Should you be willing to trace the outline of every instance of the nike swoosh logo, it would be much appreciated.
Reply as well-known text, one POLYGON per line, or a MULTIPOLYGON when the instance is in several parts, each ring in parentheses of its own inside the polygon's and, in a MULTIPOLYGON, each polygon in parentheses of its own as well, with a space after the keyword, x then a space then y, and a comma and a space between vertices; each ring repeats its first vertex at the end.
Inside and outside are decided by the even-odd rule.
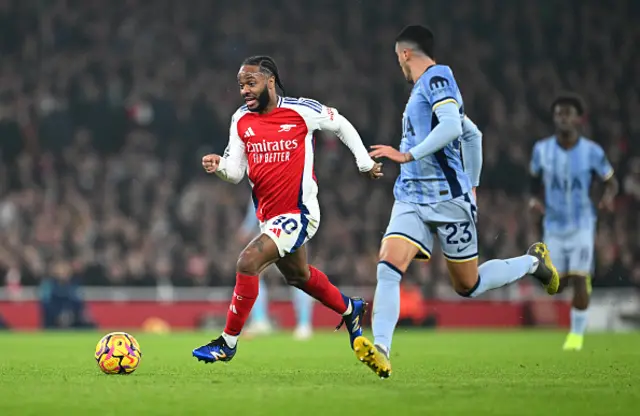
POLYGON ((458 247, 457 249, 457 253, 460 253, 472 245, 470 244, 467 245, 463 247, 458 247))

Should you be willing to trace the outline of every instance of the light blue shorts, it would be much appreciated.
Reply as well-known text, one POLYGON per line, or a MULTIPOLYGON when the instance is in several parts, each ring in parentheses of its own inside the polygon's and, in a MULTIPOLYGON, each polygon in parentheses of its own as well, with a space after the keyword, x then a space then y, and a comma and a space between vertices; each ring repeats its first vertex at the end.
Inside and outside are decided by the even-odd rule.
POLYGON ((561 277, 570 275, 587 276, 591 274, 593 270, 595 230, 594 228, 586 228, 567 233, 558 234, 544 231, 544 241, 549 250, 551 259, 561 277))
POLYGON ((396 238, 401 238, 416 246, 419 250, 415 260, 429 260, 433 249, 434 238, 436 234, 446 260, 454 262, 462 262, 474 259, 478 256, 478 243, 476 227, 477 211, 473 195, 466 194, 457 198, 447 201, 431 204, 418 204, 400 201, 395 202, 392 211, 390 221, 383 239, 396 238))

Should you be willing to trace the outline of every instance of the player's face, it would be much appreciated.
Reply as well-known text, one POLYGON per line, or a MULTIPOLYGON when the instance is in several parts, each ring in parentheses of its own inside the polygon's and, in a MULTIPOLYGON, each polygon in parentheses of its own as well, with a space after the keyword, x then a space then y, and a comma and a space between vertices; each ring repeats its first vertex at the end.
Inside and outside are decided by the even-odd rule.
POLYGON ((257 66, 249 66, 242 66, 238 74, 238 81, 241 95, 246 103, 249 110, 253 112, 259 112, 263 110, 268 106, 270 98, 269 93, 269 83, 273 83, 272 78, 261 72, 257 66))
POLYGON ((399 64, 402 70, 406 80, 410 83, 413 83, 413 79, 412 77, 411 70, 408 64, 408 56, 410 52, 407 48, 402 48, 397 42, 395 46, 395 50, 398 60, 399 64))
POLYGON ((557 130, 561 132, 572 132, 576 130, 581 122, 581 118, 575 106, 567 104, 557 104, 554 109, 553 119, 557 130))

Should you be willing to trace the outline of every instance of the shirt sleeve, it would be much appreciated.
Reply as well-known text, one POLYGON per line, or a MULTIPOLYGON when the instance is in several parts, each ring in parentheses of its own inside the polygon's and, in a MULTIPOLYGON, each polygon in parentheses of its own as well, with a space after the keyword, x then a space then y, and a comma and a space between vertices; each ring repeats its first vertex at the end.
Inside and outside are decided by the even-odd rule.
POLYGON ((614 170, 601 146, 594 144, 592 148, 590 157, 591 167, 594 172, 604 181, 609 180, 614 174, 614 170))
POLYGON ((247 168, 247 158, 245 148, 245 144, 237 133, 237 121, 238 115, 234 114, 232 118, 229 135, 229 141, 221 160, 218 168, 215 172, 217 176, 226 181, 236 184, 240 182, 243 178, 247 168))
POLYGON ((358 132, 352 124, 334 108, 323 105, 316 101, 302 98, 298 102, 299 111, 305 119, 311 130, 315 130, 328 131, 333 133, 347 146, 354 156, 358 169, 362 172, 366 172, 372 169, 375 163, 368 153, 358 132))
POLYGON ((438 151, 461 136, 463 132, 461 120, 458 108, 453 102, 446 102, 436 108, 434 112, 439 121, 436 127, 418 144, 409 150, 414 160, 419 160, 438 151))
POLYGON ((483 160, 482 147, 482 133, 475 124, 469 118, 465 116, 462 123, 463 133, 461 137, 461 145, 465 171, 469 177, 474 187, 479 186, 483 160))
POLYGON ((457 107, 461 107, 457 99, 458 95, 457 87, 453 75, 450 70, 447 72, 439 72, 429 77, 421 78, 421 87, 420 89, 431 105, 432 111, 434 111, 441 105, 447 103, 454 103, 457 107))

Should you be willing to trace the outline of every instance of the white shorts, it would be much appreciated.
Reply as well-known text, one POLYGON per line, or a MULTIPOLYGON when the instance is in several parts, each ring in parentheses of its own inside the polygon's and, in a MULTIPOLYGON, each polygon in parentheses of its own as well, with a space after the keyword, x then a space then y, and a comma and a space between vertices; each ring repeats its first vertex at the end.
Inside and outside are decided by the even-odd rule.
POLYGON ((265 234, 273 240, 278 248, 280 257, 293 253, 312 238, 318 230, 320 219, 320 212, 316 203, 314 207, 309 207, 305 212, 284 214, 272 218, 260 223, 260 227, 261 233, 265 234))
POLYGON ((543 240, 548 247, 551 259, 561 277, 570 275, 587 276, 591 274, 593 269, 595 228, 583 228, 570 233, 562 234, 555 234, 546 232, 543 240))

